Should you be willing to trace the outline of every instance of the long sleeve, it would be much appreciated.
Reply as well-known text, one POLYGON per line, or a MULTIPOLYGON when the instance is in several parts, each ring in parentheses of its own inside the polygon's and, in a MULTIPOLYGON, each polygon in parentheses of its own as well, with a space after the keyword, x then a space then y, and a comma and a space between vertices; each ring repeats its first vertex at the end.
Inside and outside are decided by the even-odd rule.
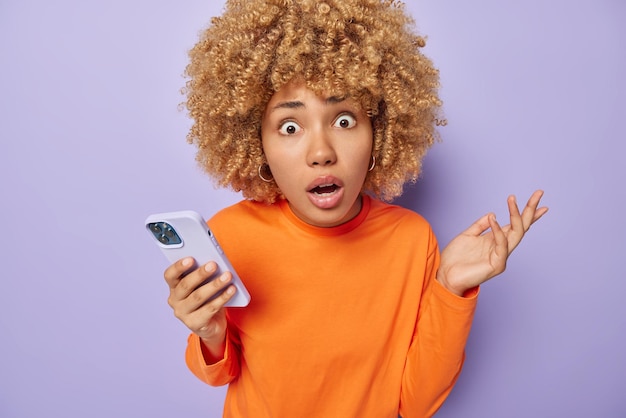
POLYGON ((248 307, 227 309, 228 325, 225 357, 214 364, 209 364, 203 355, 201 341, 195 336, 190 337, 187 352, 187 365, 197 377, 211 385, 229 384, 223 417, 250 417, 261 418, 303 416, 324 418, 337 416, 366 418, 397 417, 399 410, 404 418, 420 418, 434 414, 453 386, 463 362, 463 353, 476 301, 475 297, 461 298, 454 296, 433 279, 440 263, 435 235, 425 219, 411 211, 370 199, 365 195, 361 213, 349 222, 333 228, 316 228, 297 219, 286 202, 268 206, 254 202, 243 202, 212 217, 211 228, 252 296, 248 307))
POLYGON ((477 300, 478 288, 472 290, 463 297, 456 296, 445 289, 434 277, 439 264, 439 251, 435 248, 429 259, 425 285, 413 339, 410 346, 403 376, 400 405, 400 413, 403 418, 420 418, 433 416, 446 399, 457 380, 464 362, 466 341, 469 335, 477 300))
POLYGON ((203 353, 202 342, 198 336, 192 333, 189 337, 186 353, 186 362, 188 367, 196 377, 208 384, 214 386, 221 386, 230 383, 238 376, 240 371, 239 350, 236 344, 232 339, 232 334, 229 330, 227 333, 224 358, 217 362, 212 364, 208 364, 203 353))

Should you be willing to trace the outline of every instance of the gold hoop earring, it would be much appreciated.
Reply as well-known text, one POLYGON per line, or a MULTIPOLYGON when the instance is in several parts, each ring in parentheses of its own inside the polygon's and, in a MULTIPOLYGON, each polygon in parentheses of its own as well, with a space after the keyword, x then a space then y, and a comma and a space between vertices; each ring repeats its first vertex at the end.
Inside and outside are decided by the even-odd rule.
POLYGON ((260 165, 258 169, 258 175, 261 179, 263 181, 267 183, 271 183, 274 180, 272 175, 269 179, 263 176, 262 171, 263 170, 267 171, 271 176, 271 172, 268 164, 264 163, 260 165))
POLYGON ((372 162, 369 167, 368 172, 370 172, 374 169, 376 162, 375 156, 373 154, 372 157, 372 162))

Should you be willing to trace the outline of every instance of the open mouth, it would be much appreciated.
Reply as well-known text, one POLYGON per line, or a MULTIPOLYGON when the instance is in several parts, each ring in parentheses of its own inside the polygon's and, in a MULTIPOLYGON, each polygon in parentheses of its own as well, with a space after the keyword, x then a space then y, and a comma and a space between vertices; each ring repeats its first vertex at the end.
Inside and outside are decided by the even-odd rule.
POLYGON ((307 186, 307 195, 312 204, 318 208, 323 209, 331 209, 336 207, 341 204, 345 192, 343 182, 339 179, 333 176, 328 175, 326 176, 320 176, 307 186))
POLYGON ((335 184, 325 184, 317 186, 310 190, 311 193, 314 193, 318 195, 330 194, 335 192, 340 187, 335 184))

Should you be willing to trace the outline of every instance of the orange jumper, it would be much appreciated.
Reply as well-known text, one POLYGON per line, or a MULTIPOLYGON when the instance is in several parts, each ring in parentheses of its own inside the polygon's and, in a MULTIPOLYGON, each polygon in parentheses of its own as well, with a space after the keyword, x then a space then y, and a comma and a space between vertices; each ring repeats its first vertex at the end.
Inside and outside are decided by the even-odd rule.
POLYGON ((248 307, 227 309, 229 325, 224 359, 214 364, 206 364, 200 339, 192 333, 189 339, 186 357, 188 366, 195 375, 210 385, 229 384, 224 409, 224 417, 395 418, 400 414, 405 418, 432 416, 441 405, 457 380, 464 360, 464 349, 473 317, 478 289, 461 298, 449 292, 434 279, 440 260, 435 237, 428 223, 414 212, 364 196, 362 209, 358 216, 347 223, 333 228, 318 228, 304 223, 293 214, 285 201, 270 205, 248 201, 241 202, 218 213, 209 223, 224 250, 250 292, 252 300, 248 307))

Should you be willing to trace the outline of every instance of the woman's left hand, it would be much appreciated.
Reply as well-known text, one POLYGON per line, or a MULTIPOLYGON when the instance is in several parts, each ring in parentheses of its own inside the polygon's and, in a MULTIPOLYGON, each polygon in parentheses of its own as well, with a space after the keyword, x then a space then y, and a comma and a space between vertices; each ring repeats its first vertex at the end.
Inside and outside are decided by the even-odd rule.
POLYGON ((506 267, 507 259, 520 242, 532 224, 538 220, 548 211, 547 207, 537 208, 544 191, 538 190, 532 194, 521 214, 518 208, 515 196, 509 196, 507 200, 510 216, 510 224, 500 228, 494 214, 490 213, 480 218, 466 230, 452 240, 442 252, 440 265, 437 275, 437 280, 449 290, 461 297, 468 290, 474 288, 504 271, 506 267))

